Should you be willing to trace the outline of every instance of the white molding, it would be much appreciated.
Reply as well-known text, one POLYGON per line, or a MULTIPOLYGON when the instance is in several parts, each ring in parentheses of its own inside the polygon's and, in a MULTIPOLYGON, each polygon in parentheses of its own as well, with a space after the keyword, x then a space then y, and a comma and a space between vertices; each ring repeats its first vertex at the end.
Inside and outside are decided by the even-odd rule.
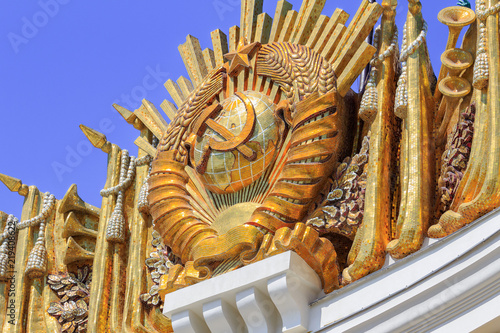
POLYGON ((236 301, 239 311, 243 314, 243 318, 248 328, 251 328, 251 332, 279 332, 282 326, 282 322, 276 307, 266 294, 263 293, 256 288, 252 287, 236 294, 236 301))
POLYGON ((312 269, 295 253, 289 251, 256 263, 174 292, 165 296, 163 313, 172 319, 172 325, 175 332, 214 332, 218 333, 229 332, 282 332, 299 333, 307 331, 309 320, 309 303, 323 295, 320 279, 312 269), (198 327, 188 327, 192 324, 198 327), (199 323, 198 318, 204 323, 199 323))
POLYGON ((362 279, 311 304, 311 323, 309 329, 313 332, 467 332, 477 329, 500 316, 500 262, 500 214, 496 211, 480 219, 449 236, 430 245, 416 253, 362 279))
POLYGON ((466 332, 473 331, 477 333, 500 331, 500 233, 500 214, 498 209, 442 240, 426 240, 422 249, 416 253, 401 260, 387 259, 384 268, 324 297, 319 278, 309 266, 295 253, 287 252, 166 295, 163 313, 171 318, 175 332, 209 332, 209 326, 215 332, 413 332, 466 332))

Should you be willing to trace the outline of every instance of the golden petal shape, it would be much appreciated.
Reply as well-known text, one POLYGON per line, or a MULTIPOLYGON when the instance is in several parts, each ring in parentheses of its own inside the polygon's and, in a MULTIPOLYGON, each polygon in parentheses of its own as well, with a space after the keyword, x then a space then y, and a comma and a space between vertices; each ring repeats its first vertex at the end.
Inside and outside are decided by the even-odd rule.
POLYGON ((334 190, 328 194, 327 200, 332 201, 340 200, 341 199, 343 195, 343 191, 340 189, 336 189, 334 190))
POLYGON ((145 293, 140 295, 140 300, 145 303, 147 303, 150 299, 152 297, 149 293, 145 293))
POLYGON ((153 230, 152 233, 152 237, 155 238, 159 238, 157 239, 161 238, 159 233, 155 230, 153 230))
POLYGON ((322 219, 318 217, 316 217, 309 220, 308 220, 306 224, 309 225, 314 226, 312 227, 320 228, 325 226, 325 221, 322 219))
POLYGON ((157 271, 160 275, 164 275, 168 273, 168 270, 166 266, 165 265, 161 265, 157 267, 157 271))
POLYGON ((78 269, 77 276, 78 280, 82 282, 85 281, 86 278, 88 274, 89 268, 88 266, 81 267, 83 268, 78 269))
POLYGON ((149 293, 152 296, 154 296, 158 294, 159 289, 159 285, 153 285, 150 290, 149 293))
POLYGON ((76 317, 81 317, 87 314, 87 310, 81 309, 82 308, 77 308, 74 312, 76 317))
POLYGON ((339 215, 339 211, 337 207, 333 206, 326 206, 321 210, 329 217, 335 219, 339 215))
POLYGON ((152 244, 154 247, 158 247, 161 243, 161 242, 160 238, 153 238, 152 243, 152 244))
POLYGON ((69 285, 75 283, 76 281, 70 277, 66 277, 66 278, 61 279, 61 283, 65 285, 69 285))
POLYGON ((50 307, 48 308, 47 312, 50 314, 54 316, 58 316, 62 314, 63 309, 60 303, 54 302, 52 302, 50 307))
POLYGON ((81 299, 77 301, 76 300, 76 304, 78 308, 83 309, 86 311, 88 310, 88 306, 86 302, 82 299, 81 299))
POLYGON ((92 279, 92 271, 90 271, 87 276, 86 281, 85 279, 85 284, 89 285, 92 279))
POLYGON ((62 288, 66 286, 62 284, 56 284, 52 285, 51 283, 50 288, 55 291, 62 289, 62 288))
POLYGON ((161 275, 158 271, 154 271, 152 272, 151 273, 151 277, 154 281, 154 279, 158 279, 162 276, 161 275))
POLYGON ((75 329, 74 323, 70 321, 64 324, 61 329, 62 332, 73 333, 75 329))
POLYGON ((159 295, 156 295, 152 297, 151 304, 156 305, 154 306, 158 305, 158 304, 160 300, 160 299, 159 295))
POLYGON ((61 280, 61 276, 59 275, 48 275, 48 283, 51 284, 58 284, 61 280))
POLYGON ((152 257, 154 258, 147 258, 145 261, 146 265, 150 268, 155 268, 155 264, 159 262, 161 258, 157 257, 152 257))

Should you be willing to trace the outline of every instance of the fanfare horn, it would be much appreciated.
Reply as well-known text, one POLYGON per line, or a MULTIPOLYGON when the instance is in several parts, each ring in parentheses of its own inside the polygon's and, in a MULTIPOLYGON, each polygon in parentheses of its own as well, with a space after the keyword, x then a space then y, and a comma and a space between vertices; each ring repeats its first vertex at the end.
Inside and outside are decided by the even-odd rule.
MULTIPOLYGON (((475 13, 472 9, 460 6, 453 6, 442 9, 438 14, 438 20, 442 23, 448 26, 449 32, 446 50, 453 48, 455 48, 457 42, 461 31, 465 26, 469 25, 475 21, 476 17, 475 13)), ((437 84, 445 77, 446 73, 446 69, 444 65, 442 65, 439 74, 437 84)), ((441 97, 441 93, 438 88, 435 93, 436 101, 441 97)))
POLYGON ((449 34, 446 49, 454 48, 458 40, 462 28, 474 22, 476 18, 474 11, 472 9, 460 6, 453 6, 442 9, 438 14, 438 20, 442 23, 448 26, 449 30, 449 34))
POLYGON ((446 142, 446 130, 453 115, 459 103, 461 98, 469 94, 471 90, 471 85, 466 79, 459 77, 447 77, 441 81, 438 88, 444 96, 446 100, 446 111, 440 125, 437 136, 437 146, 443 146, 446 142))
POLYGON ((442 53, 441 57, 441 61, 444 66, 448 69, 448 76, 459 76, 468 68, 473 64, 473 59, 472 55, 468 52, 464 50, 456 48, 451 48, 442 53))
POLYGON ((92 260, 93 260, 94 256, 94 253, 86 250, 79 245, 74 239, 71 235, 68 239, 66 253, 64 259, 64 264, 66 264, 67 265, 77 261, 92 260))
POLYGON ((66 218, 63 229, 62 237, 67 238, 73 236, 86 236, 94 238, 97 238, 97 231, 84 227, 81 223, 76 216, 74 212, 70 212, 66 218))
POLYGON ((70 187, 64 197, 61 201, 59 208, 59 213, 64 214, 70 211, 76 211, 81 212, 98 217, 99 217, 100 213, 100 209, 83 201, 78 195, 76 183, 70 186, 70 187))

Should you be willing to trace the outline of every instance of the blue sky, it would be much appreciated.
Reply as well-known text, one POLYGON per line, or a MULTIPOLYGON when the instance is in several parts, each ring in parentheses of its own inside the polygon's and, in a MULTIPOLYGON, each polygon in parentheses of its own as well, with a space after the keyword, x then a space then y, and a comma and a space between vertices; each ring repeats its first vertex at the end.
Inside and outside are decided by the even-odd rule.
MULTIPOLYGON (((178 1, 117 1, 26 0, 22 1, 3 1, 0 6, 0 100, 2 109, 0 123, 0 172, 21 179, 24 184, 37 186, 42 191, 49 191, 61 199, 71 183, 77 183, 80 196, 89 203, 100 206, 99 192, 105 180, 107 154, 92 147, 77 126, 83 124, 105 133, 109 140, 136 155, 137 148, 133 143, 139 133, 124 121, 111 105, 117 103, 133 111, 140 106, 142 97, 148 99, 160 109, 159 105, 168 96, 163 84, 169 77, 175 80, 181 75, 187 76, 177 46, 184 42, 188 33, 200 39, 202 48, 211 47, 210 32, 218 28, 227 33, 230 26, 239 25, 240 4, 238 0, 178 1)), ((429 25, 429 47, 435 73, 439 71, 440 64, 439 57, 445 46, 448 29, 437 20, 437 13, 444 7, 455 5, 456 1, 435 1, 423 0, 423 14, 429 25)), ((0 210, 20 217, 23 198, 0 184, 0 210)), ((362 0, 327 0, 323 14, 331 15, 337 6, 353 16, 362 0)), ((397 20, 401 37, 408 1, 401 1, 397 11, 397 20)), ((264 0, 264 11, 274 17, 276 0, 264 0)), ((291 0, 294 10, 299 10, 301 1, 291 0)))

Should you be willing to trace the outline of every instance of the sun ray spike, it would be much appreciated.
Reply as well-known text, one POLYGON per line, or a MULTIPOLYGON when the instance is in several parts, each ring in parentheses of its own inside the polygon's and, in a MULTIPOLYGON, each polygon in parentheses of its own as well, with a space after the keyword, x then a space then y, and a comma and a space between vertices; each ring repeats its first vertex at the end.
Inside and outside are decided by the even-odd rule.
POLYGON ((221 202, 220 201, 219 195, 216 194, 209 191, 207 191, 207 192, 215 206, 219 214, 220 213, 223 211, 221 202))
POLYGON ((323 50, 322 51, 321 55, 330 62, 331 58, 333 57, 333 53, 334 53, 343 36, 346 32, 347 28, 342 24, 338 24, 335 28, 332 34, 328 40, 323 50))
POLYGON ((202 53, 207 69, 208 72, 212 71, 215 67, 215 57, 213 49, 205 48, 202 53))
POLYGON ((298 14, 295 10, 290 10, 287 14, 283 26, 279 35, 278 42, 285 42, 290 40, 293 30, 298 14))
POLYGON ((360 21, 362 18, 364 12, 366 12, 367 8, 370 3, 369 0, 363 0, 358 8, 358 9, 354 16, 350 22, 348 27, 347 28, 347 32, 346 37, 341 39, 341 44, 340 42, 339 47, 334 50, 335 59, 337 59, 339 54, 349 47, 348 46, 347 42, 349 38, 349 36, 353 34, 355 29, 358 25, 360 21))
MULTIPOLYGON (((262 44, 268 43, 272 24, 272 19, 267 13, 263 13, 258 16, 255 37, 255 42, 259 42, 262 44)), ((256 79, 255 77, 256 76, 255 72, 257 57, 254 57, 253 66, 249 70, 249 87, 255 90, 260 90, 262 83, 263 77, 258 75, 256 79), (255 80, 255 85, 253 84, 255 80)))
MULTIPOLYGON (((234 52, 237 48, 239 40, 240 30, 239 26, 234 26, 229 29, 229 48, 230 52, 234 52)), ((228 82, 228 91, 229 95, 230 95, 234 94, 237 90, 237 79, 233 77, 229 77, 228 82)))
POLYGON ((134 141, 134 144, 144 151, 149 155, 152 157, 155 157, 157 151, 144 137, 140 136, 134 141))
POLYGON ((338 25, 345 25, 350 15, 341 9, 337 8, 332 15, 326 26, 323 30, 314 48, 315 51, 321 54, 323 50, 327 45, 335 30, 338 25))
POLYGON ((198 39, 190 35, 186 36, 186 42, 178 47, 180 53, 191 80, 194 86, 196 86, 201 83, 203 79, 207 74, 207 69, 203 57, 201 48, 198 39))
POLYGON ((193 89, 193 85, 190 80, 183 76, 180 76, 177 80, 177 84, 181 90, 183 95, 185 99, 190 95, 194 88, 193 89))
POLYGON ((164 100, 161 104, 160 106, 161 108, 169 119, 172 120, 175 118, 177 111, 177 109, 173 103, 167 100, 164 100))
POLYGON ((237 48, 239 40, 240 32, 240 27, 238 26, 231 26, 229 30, 229 48, 230 52, 234 52, 237 48))
POLYGON ((271 92, 269 96, 271 100, 275 102, 277 105, 276 97, 279 91, 280 91, 280 87, 279 86, 275 84, 275 86, 274 84, 271 90, 271 92))
POLYGON ((142 123, 137 117, 134 113, 123 107, 115 103, 113 106, 120 114, 125 120, 127 123, 133 125, 135 129, 142 130, 144 127, 142 123))
MULTIPOLYGON (((261 13, 257 19, 256 32, 254 41, 262 44, 266 44, 269 39, 269 35, 272 23, 272 18, 266 13, 261 13)), ((248 85, 249 89, 259 90, 261 86, 263 78, 262 76, 256 76, 255 72, 257 60, 258 57, 255 56, 252 61, 252 65, 249 69, 248 85)))
POLYGON ((186 42, 188 49, 189 53, 190 53, 194 63, 196 73, 199 80, 196 85, 203 80, 208 73, 202 53, 202 50, 198 39, 190 35, 186 36, 186 42))
POLYGON ((371 3, 367 0, 364 0, 353 19, 350 23, 345 34, 344 34, 340 43, 337 47, 332 58, 334 62, 332 68, 339 78, 347 66, 348 62, 351 60, 358 49, 370 33, 383 11, 383 7, 379 4, 375 2, 371 3))
POLYGON ((241 5, 241 12, 240 25, 241 29, 240 34, 240 38, 244 37, 250 44, 254 39, 256 22, 257 20, 257 16, 262 13, 263 5, 263 0, 242 0, 241 5))
POLYGON ((280 32, 285 21, 287 13, 291 10, 293 6, 288 1, 284 0, 280 0, 277 4, 275 13, 272 25, 269 39, 269 43, 277 41, 279 37, 280 32))
POLYGON ((262 13, 258 15, 257 20, 257 25, 256 25, 254 41, 259 42, 262 44, 264 44, 268 43, 272 24, 272 18, 266 13, 262 13))
POLYGON ((185 97, 182 92, 180 88, 177 84, 177 83, 170 79, 166 81, 164 85, 167 90, 172 98, 178 109, 182 105, 185 99, 185 97))
POLYGON ((111 151, 111 144, 107 139, 105 135, 97 131, 86 126, 81 124, 79 127, 90 142, 95 147, 102 150, 103 152, 108 153, 111 151))
POLYGON ((196 201, 192 200, 191 203, 194 209, 193 210, 194 217, 195 216, 202 221, 207 225, 211 225, 214 221, 205 211, 204 213, 203 207, 200 206, 196 201))
POLYGON ((125 108, 115 103, 114 102, 113 106, 127 122, 127 123, 132 124, 136 118, 136 117, 133 112, 132 112, 125 108))
POLYGON ((324 15, 320 15, 320 16, 316 22, 316 23, 312 32, 307 40, 306 46, 312 49, 315 47, 321 35, 321 32, 324 31, 330 19, 328 16, 324 15))
POLYGON ((226 33, 225 35, 220 29, 218 29, 211 32, 211 36, 215 60, 215 64, 218 68, 219 67, 223 65, 225 61, 224 58, 224 54, 228 53, 229 52, 227 39, 226 33))
POLYGON ((322 11, 325 4, 326 0, 304 0, 300 10, 295 24, 291 41, 292 43, 301 44, 305 44, 314 27, 315 24, 322 11))
POLYGON ((360 75, 363 70, 368 64, 376 51, 375 47, 365 42, 363 42, 345 68, 342 72, 338 79, 338 83, 337 90, 341 96, 345 96, 356 79, 360 75))
POLYGON ((215 220, 217 215, 212 212, 213 207, 211 203, 208 203, 202 195, 198 190, 194 184, 190 183, 186 184, 186 189, 191 197, 190 201, 193 206, 198 208, 194 210, 199 210, 202 215, 208 220, 210 225, 215 220))
POLYGON ((10 191, 19 193, 21 196, 25 196, 28 194, 29 190, 28 186, 22 183, 23 182, 19 179, 2 174, 0 174, 0 181, 3 182, 10 191))
POLYGON ((166 129, 168 125, 164 118, 160 114, 154 105, 150 102, 143 98, 142 104, 140 108, 134 111, 136 115, 142 122, 157 138, 161 138, 166 129))

